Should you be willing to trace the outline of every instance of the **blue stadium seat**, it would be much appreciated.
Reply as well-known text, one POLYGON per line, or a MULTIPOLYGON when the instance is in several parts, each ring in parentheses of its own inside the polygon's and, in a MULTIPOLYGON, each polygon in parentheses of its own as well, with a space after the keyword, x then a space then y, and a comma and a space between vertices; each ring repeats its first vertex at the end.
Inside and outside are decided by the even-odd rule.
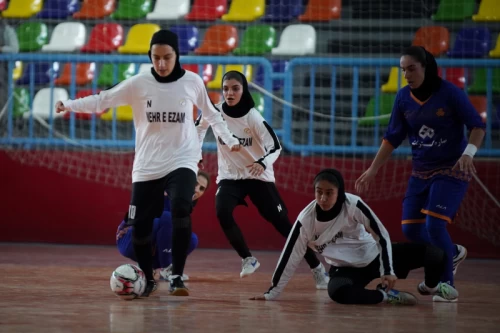
POLYGON ((32 63, 25 65, 22 77, 17 81, 18 85, 30 85, 30 71, 33 66, 34 72, 34 81, 35 85, 45 85, 49 83, 52 75, 53 80, 59 76, 60 67, 58 63, 47 63, 35 62, 37 63, 32 63))
POLYGON ((296 18, 304 12, 303 0, 268 0, 266 6, 266 10, 265 14, 261 19, 261 21, 266 22, 286 23, 291 21, 296 18))
POLYGON ((464 28, 459 31, 456 36, 455 42, 452 49, 446 54, 450 57, 455 58, 478 58, 487 57, 492 47, 492 39, 490 31, 487 27, 474 27, 472 28, 464 28))
POLYGON ((181 55, 185 55, 189 53, 194 51, 199 45, 199 35, 197 27, 193 25, 175 25, 168 28, 177 34, 179 39, 179 51, 181 55))
MULTIPOLYGON (((280 60, 273 60, 271 61, 273 69, 273 72, 278 73, 284 73, 288 64, 288 61, 280 60)), ((262 66, 259 66, 257 70, 256 77, 254 81, 259 86, 263 87, 264 83, 264 70, 262 66)), ((280 90, 284 83, 284 81, 282 80, 273 80, 273 90, 275 91, 280 90)))
POLYGON ((42 11, 38 13, 37 17, 45 19, 63 19, 67 18, 72 15, 79 10, 80 6, 78 0, 44 0, 42 11))

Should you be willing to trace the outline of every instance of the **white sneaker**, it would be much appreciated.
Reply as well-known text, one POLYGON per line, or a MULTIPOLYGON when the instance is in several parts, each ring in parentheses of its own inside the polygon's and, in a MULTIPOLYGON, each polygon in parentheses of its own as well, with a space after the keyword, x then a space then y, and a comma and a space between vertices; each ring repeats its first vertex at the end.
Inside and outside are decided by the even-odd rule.
MULTIPOLYGON (((159 274, 160 274, 160 278, 161 280, 170 281, 170 277, 172 274, 172 264, 171 264, 166 268, 161 268, 159 274)), ((182 281, 188 281, 190 277, 185 274, 183 274, 182 277, 182 281)))
POLYGON ((418 285, 417 289, 421 295, 433 295, 433 302, 447 302, 454 303, 458 301, 459 294, 457 290, 449 284, 441 282, 437 285, 437 287, 432 289, 426 286, 424 281, 418 285))
POLYGON ((258 261, 255 257, 248 257, 244 259, 242 259, 242 269, 240 274, 240 278, 242 278, 249 275, 253 273, 260 267, 260 263, 258 261))
POLYGON ((317 268, 311 269, 316 286, 316 288, 320 290, 324 290, 328 289, 329 278, 328 274, 325 269, 325 268, 321 262, 320 264, 317 268))
POLYGON ((458 251, 457 255, 453 257, 453 274, 455 275, 457 271, 458 265, 463 262, 466 258, 467 254, 467 249, 463 246, 457 244, 458 251))

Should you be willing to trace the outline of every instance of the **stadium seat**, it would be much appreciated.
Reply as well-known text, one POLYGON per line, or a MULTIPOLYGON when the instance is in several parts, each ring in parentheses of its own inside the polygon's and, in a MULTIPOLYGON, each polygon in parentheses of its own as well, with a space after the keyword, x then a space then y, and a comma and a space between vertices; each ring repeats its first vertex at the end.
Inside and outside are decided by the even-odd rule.
POLYGON ((264 102, 264 98, 263 95, 257 92, 251 92, 251 95, 253 100, 255 104, 254 108, 262 115, 263 115, 265 106, 264 102))
POLYGON ((186 20, 191 21, 214 21, 221 18, 225 14, 227 10, 227 0, 195 0, 190 12, 185 17, 186 20))
POLYGON ((276 32, 273 26, 267 25, 254 25, 248 27, 245 31, 242 38, 240 46, 232 52, 236 55, 263 55, 271 52, 272 48, 276 46, 277 42, 276 32))
POLYGON ((10 0, 7 8, 2 13, 2 18, 30 18, 42 10, 43 0, 10 0))
MULTIPOLYGON (((92 113, 76 112, 74 112, 75 116, 75 119, 85 120, 89 120, 92 119, 92 113)), ((86 90, 81 90, 76 93, 75 99, 77 99, 89 96, 94 94, 92 90, 93 89, 84 89, 86 90)), ((65 112, 64 115, 64 119, 68 119, 72 116, 70 112, 65 112)), ((100 117, 106 110, 104 110, 99 112, 95 113, 96 117, 100 117)), ((98 89, 97 89, 95 93, 96 94, 100 94, 98 93, 102 90, 98 89)))
POLYGON ((2 11, 6 9, 7 5, 7 0, 0 0, 0 11, 2 11))
MULTIPOLYGON (((93 80, 95 72, 95 63, 77 63, 75 70, 76 75, 75 80, 76 85, 85 85, 89 83, 93 80)), ((67 63, 63 68, 62 73, 59 78, 56 79, 55 82, 56 85, 70 85, 72 80, 71 71, 71 64, 67 63)))
MULTIPOLYGON (((202 78, 205 84, 206 84, 212 80, 213 72, 213 66, 210 64, 206 64, 202 66, 202 78)), ((192 71, 193 72, 199 74, 198 65, 196 64, 183 64, 182 67, 186 70, 192 71)))
POLYGON ((47 52, 73 52, 79 50, 85 44, 86 34, 86 29, 84 24, 80 22, 64 22, 58 24, 54 29, 51 36, 49 44, 43 45, 42 47, 42 51, 47 52))
POLYGON ((397 67, 392 67, 390 71, 389 77, 387 82, 381 86, 381 88, 382 92, 387 93, 392 93, 396 92, 401 88, 402 88, 407 85, 407 81, 404 77, 403 72, 397 67), (401 84, 400 88, 398 88, 398 74, 401 78, 401 84))
POLYGON ((80 11, 73 14, 73 18, 82 20, 89 19, 97 19, 104 18, 111 15, 114 11, 116 6, 116 0, 83 0, 83 2, 80 11))
POLYGON ((487 118, 487 108, 488 104, 486 96, 472 95, 468 95, 469 100, 483 120, 483 122, 486 122, 487 118))
POLYGON ((248 82, 252 81, 253 70, 251 65, 233 65, 229 64, 225 66, 225 71, 222 64, 217 66, 217 67, 215 76, 212 81, 208 82, 207 88, 212 89, 218 89, 218 90, 222 89, 222 78, 225 73, 233 70, 238 71, 245 74, 248 82))
POLYGON ((304 12, 303 0, 269 0, 266 5, 266 9, 265 14, 260 20, 264 22, 283 23, 287 23, 295 19, 304 12))
POLYGON ((138 74, 139 73, 146 72, 150 72, 152 67, 153 67, 151 63, 144 63, 139 66, 138 74))
MULTIPOLYGON (((468 88, 468 92, 476 94, 485 94, 487 90, 487 72, 486 68, 478 68, 474 71, 472 84, 468 88)), ((500 68, 492 68, 492 91, 495 93, 500 93, 500 68)))
POLYGON ((46 24, 41 22, 36 22, 31 21, 23 23, 16 28, 16 32, 18 37, 19 45, 19 52, 28 52, 37 51, 41 50, 42 46, 48 43, 48 29, 46 24))
POLYGON ((221 19, 225 21, 251 22, 256 20, 263 16, 265 11, 265 0, 232 0, 228 13, 222 16, 221 19))
MULTIPOLYGON (((276 73, 284 73, 288 65, 288 61, 273 59, 275 60, 271 60, 271 63, 273 68, 273 72, 276 73)), ((263 87, 264 83, 264 69, 262 66, 258 66, 257 71, 255 75, 254 83, 262 87, 263 87)), ((284 80, 280 79, 281 80, 273 80, 273 90, 275 91, 280 90, 284 83, 284 80)))
POLYGON ((115 51, 122 45, 124 37, 123 27, 117 23, 100 23, 93 28, 88 42, 81 48, 80 52, 91 53, 110 53, 115 51))
POLYGON ((150 41, 154 33, 160 30, 160 26, 156 24, 145 23, 132 26, 128 32, 126 41, 124 45, 118 48, 118 52, 124 54, 124 53, 133 54, 147 54, 150 48, 150 41))
POLYGON ((496 42, 496 47, 492 50, 489 52, 489 56, 495 58, 500 58, 500 35, 499 35, 496 42))
POLYGON ((418 29, 413 40, 412 44, 418 46, 422 46, 428 51, 435 56, 439 56, 445 53, 449 50, 449 46, 450 36, 449 31, 446 27, 438 26, 426 26, 418 29))
POLYGON ((182 18, 189 13, 190 4, 190 0, 156 0, 154 10, 146 15, 147 20, 178 20, 182 18))
POLYGON ((38 13, 37 18, 44 19, 65 19, 73 15, 79 8, 79 0, 44 0, 43 5, 42 11, 38 13))
POLYGON ((210 91, 209 93, 208 91, 208 95, 210 99, 213 104, 217 104, 223 102, 223 95, 218 92, 214 91, 210 91))
MULTIPOLYGON (((386 115, 390 115, 392 112, 393 106, 396 98, 396 94, 383 94, 385 93, 379 95, 379 109, 378 116, 386 115)), ((360 126, 375 126, 375 119, 362 119, 376 116, 375 115, 375 97, 372 97, 368 103, 366 109, 364 116, 359 119, 358 124, 360 126)), ((384 126, 389 125, 390 117, 379 118, 379 125, 384 126)))
POLYGON ((14 66, 12 78, 13 78, 14 82, 20 79, 23 73, 23 63, 20 61, 15 61, 15 65, 14 66))
POLYGON ((151 12, 152 6, 152 0, 119 0, 118 3, 117 9, 111 14, 111 18, 116 20, 127 19, 131 20, 132 19, 141 19, 146 18, 147 14, 151 12))
POLYGON ((490 30, 486 27, 479 27, 477 26, 472 28, 463 28, 457 33, 453 47, 447 54, 449 57, 456 58, 479 58, 488 56, 489 52, 492 47, 492 40, 490 30))
POLYGON ((113 112, 116 112, 116 121, 120 121, 129 122, 133 121, 133 111, 131 106, 129 105, 123 105, 125 106, 120 106, 114 109, 108 109, 107 112, 103 113, 100 118, 103 120, 108 121, 112 121, 113 119, 113 112))
POLYGON ((99 72, 98 81, 97 83, 99 87, 107 88, 112 86, 134 75, 135 75, 135 64, 131 63, 120 63, 116 64, 111 63, 106 63, 102 65, 102 66, 99 72), (117 66, 117 73, 116 82, 114 79, 114 68, 115 64, 117 66))
POLYGON ((15 117, 19 117, 23 116, 24 113, 29 112, 30 108, 30 95, 28 89, 19 87, 15 87, 17 88, 14 88, 13 109, 13 116, 15 117))
MULTIPOLYGON (((51 113, 53 118, 63 117, 63 113, 56 113, 54 106, 57 101, 62 100, 68 100, 69 96, 67 90, 63 88, 52 88, 43 88, 38 91, 35 95, 33 100, 33 104, 32 108, 33 116, 37 116, 43 119, 49 119, 51 113)), ((29 118, 30 112, 22 114, 25 118, 29 118)))
POLYGON ((36 63, 23 64, 23 73, 21 77, 17 82, 18 85, 30 85, 30 75, 31 68, 33 68, 34 76, 34 85, 45 85, 50 83, 51 78, 53 79, 57 78, 60 70, 59 63, 46 63, 36 62, 36 63))
POLYGON ((181 55, 185 55, 189 53, 194 51, 198 46, 198 41, 199 35, 198 28, 193 25, 175 25, 170 27, 169 26, 169 30, 177 34, 179 42, 179 52, 181 55))
POLYGON ((312 25, 302 24, 287 25, 283 31, 282 31, 279 43, 277 47, 272 49, 272 54, 275 55, 298 55, 297 56, 309 54, 314 54, 316 50, 316 31, 312 25))
POLYGON ((438 8, 436 13, 432 16, 432 20, 437 21, 462 21, 468 19, 472 17, 475 11, 475 0, 441 0, 438 8))
MULTIPOLYGON (((465 69, 463 68, 446 68, 446 80, 452 83, 458 87, 462 89, 465 87, 466 81, 468 84, 469 80, 468 75, 466 78, 465 69)), ((443 77, 442 70, 440 67, 438 70, 438 75, 442 77, 443 77)))
POLYGON ((472 16, 473 21, 500 21, 500 4, 498 0, 481 0, 480 6, 477 14, 472 16))
POLYGON ((238 35, 236 27, 232 25, 213 25, 206 30, 204 38, 200 47, 195 50, 195 54, 200 55, 221 55, 226 54, 234 50, 238 43, 238 35))
POLYGON ((303 22, 324 21, 329 21, 335 19, 340 19, 341 15, 341 6, 342 8, 341 0, 309 0, 304 14, 299 16, 299 21, 303 22))

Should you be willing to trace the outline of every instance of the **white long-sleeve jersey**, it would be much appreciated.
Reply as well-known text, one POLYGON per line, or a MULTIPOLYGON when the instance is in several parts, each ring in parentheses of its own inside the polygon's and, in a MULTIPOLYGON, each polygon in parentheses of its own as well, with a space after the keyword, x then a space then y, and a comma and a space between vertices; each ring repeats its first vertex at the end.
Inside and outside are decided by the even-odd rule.
MULTIPOLYGON (((281 146, 276 134, 257 110, 253 108, 243 117, 233 118, 223 113, 222 103, 216 106, 223 115, 230 131, 237 136, 241 145, 240 151, 232 154, 226 145, 226 141, 215 133, 217 142, 218 158, 218 172, 217 183, 225 179, 229 180, 246 179, 256 179, 268 182, 275 182, 273 164, 279 156, 281 151, 281 146), (249 173, 249 166, 256 162, 265 166, 265 171, 259 176, 254 176, 249 173)), ((210 125, 203 115, 198 118, 197 123, 198 134, 200 145, 202 145, 207 130, 210 125)))
POLYGON ((336 267, 364 267, 369 264, 380 254, 380 275, 395 275, 393 270, 391 241, 388 233, 384 226, 371 209, 359 197, 352 194, 346 193, 346 200, 339 215, 331 221, 325 222, 319 222, 316 217, 316 200, 312 201, 299 215, 289 235, 272 278, 271 288, 265 294, 266 300, 272 300, 278 297, 285 287, 303 258, 308 247, 324 256, 327 263, 336 267))
POLYGON ((63 101, 64 106, 71 111, 91 113, 110 108, 126 105, 131 105, 133 112, 133 116, 136 133, 135 148, 135 155, 132 174, 132 181, 137 182, 158 179, 179 168, 188 168, 197 173, 201 147, 199 143, 193 117, 193 104, 201 109, 207 122, 211 125, 215 133, 231 146, 239 144, 238 140, 232 136, 220 113, 214 107, 209 98, 201 77, 187 70, 179 80, 169 83, 159 83, 150 72, 143 72, 125 80, 107 90, 102 91, 98 94, 75 100, 63 101))

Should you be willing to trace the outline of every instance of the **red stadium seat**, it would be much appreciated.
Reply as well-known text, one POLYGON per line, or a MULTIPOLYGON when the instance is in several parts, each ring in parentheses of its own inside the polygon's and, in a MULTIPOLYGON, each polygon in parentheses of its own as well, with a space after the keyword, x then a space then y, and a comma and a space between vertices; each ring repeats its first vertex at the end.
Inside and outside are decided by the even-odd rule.
POLYGON ((473 96, 469 95, 469 100, 476 110, 481 117, 484 123, 485 122, 486 124, 487 116, 487 107, 488 105, 486 96, 473 96))
POLYGON ((0 11, 2 11, 6 9, 7 7, 7 0, 0 0, 0 11))
MULTIPOLYGON (((446 80, 452 83, 458 87, 462 89, 465 87, 465 82, 469 82, 469 78, 465 76, 465 69, 463 68, 446 68, 446 80)), ((440 67, 438 70, 438 75, 442 77, 442 70, 440 67)))
MULTIPOLYGON (((205 64, 207 65, 203 65, 202 72, 202 77, 205 84, 211 81, 213 76, 213 66, 210 64, 205 64)), ((183 69, 191 71, 197 74, 199 74, 198 68, 198 64, 185 64, 181 66, 184 68, 183 69)))
POLYGON ((186 20, 191 21, 214 21, 221 18, 227 11, 227 0, 195 0, 191 10, 185 17, 186 20))
POLYGON ((123 29, 121 25, 116 23, 102 23, 96 25, 92 30, 89 40, 86 45, 84 45, 80 52, 93 53, 110 53, 115 51, 122 45, 124 38, 124 34, 123 29))

